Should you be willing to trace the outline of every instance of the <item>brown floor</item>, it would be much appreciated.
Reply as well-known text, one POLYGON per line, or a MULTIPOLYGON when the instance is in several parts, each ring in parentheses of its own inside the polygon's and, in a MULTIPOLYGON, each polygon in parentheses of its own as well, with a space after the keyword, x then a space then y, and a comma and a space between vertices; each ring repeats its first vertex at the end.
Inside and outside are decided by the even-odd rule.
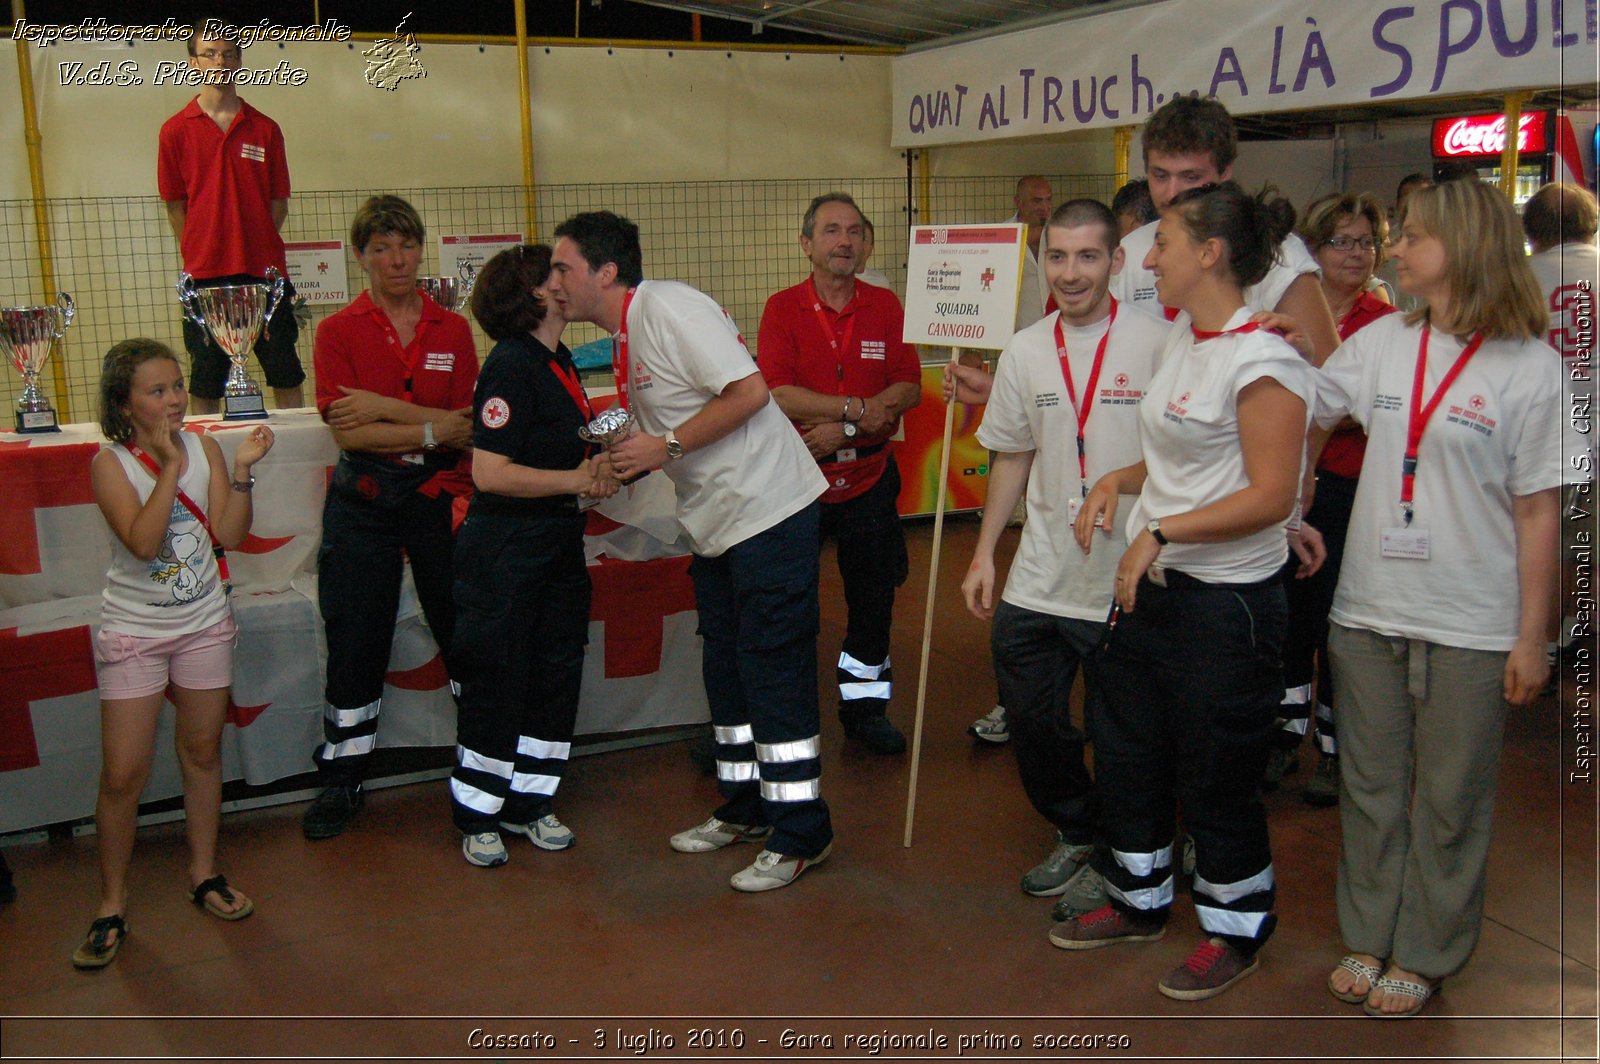
MULTIPOLYGON (((946 526, 921 757, 914 847, 902 847, 910 758, 882 759, 845 747, 835 719, 824 712, 825 788, 839 836, 831 860, 786 890, 751 897, 730 891, 725 879, 755 855, 753 846, 692 857, 668 850, 667 835, 701 820, 717 802, 713 783, 690 767, 683 742, 576 759, 561 792, 559 811, 582 839, 574 850, 550 855, 514 839, 510 865, 484 872, 462 862, 441 781, 376 791, 351 831, 337 840, 308 844, 297 826, 304 804, 232 814, 224 823, 225 870, 257 902, 257 915, 236 925, 205 917, 184 899, 182 825, 146 828, 135 857, 128 945, 107 971, 77 973, 67 961, 93 911, 96 875, 93 837, 10 847, 21 899, 0 909, 0 1011, 5 1055, 145 1055, 150 1057, 519 1058, 742 1055, 748 1059, 889 1057, 1255 1059, 1595 1059, 1596 966, 1595 789, 1562 784, 1563 717, 1554 698, 1512 716, 1504 761, 1482 941, 1473 959, 1417 1022, 1380 1024, 1328 996, 1322 982, 1341 952, 1331 903, 1339 814, 1304 806, 1297 790, 1310 765, 1269 799, 1281 924, 1255 976, 1209 1004, 1170 1002, 1154 986, 1198 941, 1192 908, 1181 895, 1165 940, 1078 955, 1048 944, 1050 901, 1020 894, 1016 879, 1051 847, 1051 832, 1023 800, 1009 750, 975 745, 963 729, 995 701, 985 626, 960 608, 958 585, 976 536, 977 520, 964 516, 946 526), (511 1037, 500 1049, 479 1048, 485 1033, 511 1037), (783 1031, 814 1039, 810 1048, 785 1045, 783 1031)), ((932 524, 911 525, 912 577, 902 592, 894 647, 899 688, 892 716, 910 731, 932 524)), ((824 565, 820 682, 829 690, 844 611, 830 552, 824 565)))

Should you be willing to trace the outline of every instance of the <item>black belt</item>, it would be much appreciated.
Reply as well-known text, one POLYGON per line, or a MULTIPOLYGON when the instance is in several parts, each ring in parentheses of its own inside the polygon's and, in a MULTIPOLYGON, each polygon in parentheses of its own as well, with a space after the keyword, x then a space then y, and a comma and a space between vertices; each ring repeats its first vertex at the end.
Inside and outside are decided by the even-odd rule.
POLYGON ((1226 583, 1205 581, 1178 570, 1164 568, 1159 570, 1162 580, 1157 581, 1148 570, 1144 579, 1157 586, 1163 586, 1168 589, 1183 589, 1247 591, 1265 588, 1281 583, 1281 578, 1276 575, 1260 581, 1245 583, 1226 583))
MULTIPOLYGON (((881 452, 887 446, 886 442, 869 446, 856 448, 854 460, 860 460, 881 452)), ((817 459, 819 464, 832 464, 840 460, 836 454, 821 457, 817 459)))

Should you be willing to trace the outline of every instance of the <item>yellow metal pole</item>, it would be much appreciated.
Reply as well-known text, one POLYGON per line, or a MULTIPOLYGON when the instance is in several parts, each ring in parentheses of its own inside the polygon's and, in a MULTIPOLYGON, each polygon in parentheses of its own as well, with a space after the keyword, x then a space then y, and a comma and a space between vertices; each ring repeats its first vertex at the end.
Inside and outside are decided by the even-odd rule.
POLYGON ((531 126, 531 102, 526 15, 526 0, 514 0, 516 26, 523 171, 523 189, 526 220, 524 229, 526 241, 537 240, 537 209, 535 185, 533 145, 531 126))
POLYGON ((1114 129, 1113 134, 1114 164, 1114 175, 1116 188, 1120 189, 1129 179, 1128 165, 1130 148, 1134 126, 1122 126, 1114 129))
MULTIPOLYGON (((24 129, 37 240, 39 266, 45 304, 54 303, 57 297, 54 273, 50 218, 42 160, 42 141, 32 83, 30 49, 25 39, 18 37, 16 43, 24 129)), ((61 421, 72 422, 72 417, 65 372, 65 342, 63 338, 51 364, 51 378, 54 389, 54 401, 61 421)), ((25 18, 23 0, 15 0, 13 7, 14 21, 25 18)))
POLYGON ((1520 123, 1523 105, 1533 96, 1529 91, 1519 91, 1506 94, 1504 105, 1504 114, 1506 137, 1501 160, 1501 174, 1500 185, 1507 198, 1515 202, 1517 174, 1520 154, 1520 123))

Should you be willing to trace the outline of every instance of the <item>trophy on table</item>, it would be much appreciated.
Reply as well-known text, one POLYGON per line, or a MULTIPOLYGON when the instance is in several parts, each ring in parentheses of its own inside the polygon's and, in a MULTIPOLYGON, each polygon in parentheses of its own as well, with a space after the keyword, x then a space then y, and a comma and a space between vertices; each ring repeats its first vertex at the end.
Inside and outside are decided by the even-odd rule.
POLYGON ((38 388, 38 377, 54 345, 64 334, 75 316, 75 304, 71 295, 62 292, 54 305, 0 308, 0 343, 14 368, 24 377, 24 389, 17 403, 15 422, 18 433, 60 432, 56 413, 38 388))
POLYGON ((417 278, 417 286, 424 291, 445 310, 457 311, 466 306, 475 283, 477 270, 470 262, 460 261, 458 268, 458 277, 442 276, 422 276, 417 278))
POLYGON ((224 388, 223 407, 225 421, 267 418, 262 391, 243 367, 257 337, 265 329, 270 336, 270 320, 286 290, 286 281, 275 267, 269 266, 261 283, 199 287, 188 272, 182 273, 176 287, 186 316, 210 335, 232 364, 224 388))

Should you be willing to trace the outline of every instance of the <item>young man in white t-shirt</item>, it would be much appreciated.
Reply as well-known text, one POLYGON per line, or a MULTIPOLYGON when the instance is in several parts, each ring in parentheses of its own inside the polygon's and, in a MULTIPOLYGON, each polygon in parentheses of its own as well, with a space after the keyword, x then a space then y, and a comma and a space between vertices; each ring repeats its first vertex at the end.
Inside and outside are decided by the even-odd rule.
MULTIPOLYGON (((1056 916, 1063 919, 1091 911, 1105 903, 1104 886, 1088 862, 1095 841, 1094 794, 1084 757, 1084 733, 1072 723, 1069 702, 1075 675, 1103 636, 1120 550, 1084 552, 1073 542, 1071 522, 1090 485, 1105 473, 1140 461, 1138 406, 1170 327, 1159 318, 1118 304, 1108 292, 1113 275, 1124 264, 1115 217, 1102 203, 1082 198, 1063 205, 1050 217, 1041 267, 1060 311, 1015 334, 999 362, 978 439, 994 452, 982 529, 962 591, 972 614, 993 621, 992 654, 1002 704, 1006 706, 1023 787, 1034 807, 1057 828, 1057 846, 1021 879, 1022 891, 1037 896, 1064 895, 1056 916), (1011 512, 1026 490, 1027 517, 1000 603, 995 606, 995 546, 1011 512)), ((1099 693, 1097 677, 1086 672, 1085 723, 1090 723, 1099 693)))
POLYGON ((828 485, 802 441, 770 398, 766 385, 733 323, 715 301, 687 284, 643 280, 638 226, 608 211, 576 214, 557 228, 549 290, 569 321, 590 321, 616 334, 614 364, 620 402, 634 414, 636 429, 610 449, 613 467, 624 480, 661 468, 676 486, 679 519, 695 551, 691 571, 703 640, 703 675, 717 740, 719 789, 726 800, 706 822, 672 837, 671 846, 680 852, 704 853, 743 841, 768 840, 752 865, 731 877, 734 889, 753 893, 784 887, 830 853, 832 832, 828 808, 820 795, 820 744, 816 666, 818 498, 828 485))
MULTIPOLYGON (((1141 134, 1149 192, 1158 213, 1165 210, 1175 196, 1189 189, 1230 180, 1238 150, 1237 131, 1227 109, 1216 99, 1177 95, 1154 113, 1141 134)), ((1312 347, 1314 364, 1320 365, 1339 344, 1336 328, 1319 283, 1317 262, 1293 233, 1280 244, 1278 259, 1263 280, 1245 290, 1246 304, 1251 311, 1273 310, 1296 319, 1312 347)), ((1137 304, 1154 313, 1166 311, 1156 296, 1154 274, 1143 265, 1154 241, 1157 222, 1151 222, 1127 234, 1121 243, 1127 262, 1113 281, 1112 294, 1124 304, 1137 304)))

